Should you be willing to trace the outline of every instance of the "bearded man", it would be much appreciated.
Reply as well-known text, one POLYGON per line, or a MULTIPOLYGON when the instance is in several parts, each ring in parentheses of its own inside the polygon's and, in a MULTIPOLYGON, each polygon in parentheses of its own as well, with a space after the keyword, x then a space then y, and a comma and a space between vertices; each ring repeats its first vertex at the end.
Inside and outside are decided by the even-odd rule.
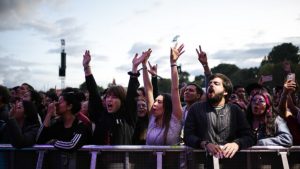
POLYGON ((208 154, 213 155, 218 158, 232 158, 239 149, 243 149, 251 146, 255 144, 254 138, 251 133, 250 127, 246 119, 245 115, 237 105, 227 103, 227 101, 232 92, 232 84, 229 78, 222 74, 218 73, 210 76, 208 80, 209 81, 206 96, 208 101, 204 102, 199 102, 192 105, 186 118, 184 132, 184 138, 186 145, 196 148, 202 148, 206 150, 208 154))

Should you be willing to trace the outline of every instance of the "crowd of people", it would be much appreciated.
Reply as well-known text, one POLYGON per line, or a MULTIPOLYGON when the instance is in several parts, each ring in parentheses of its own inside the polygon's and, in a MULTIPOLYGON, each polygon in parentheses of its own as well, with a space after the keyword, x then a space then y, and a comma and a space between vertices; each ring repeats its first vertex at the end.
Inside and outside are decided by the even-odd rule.
POLYGON ((262 83, 252 84, 248 86, 233 85, 228 77, 219 73, 212 74, 209 67, 206 54, 200 47, 196 49, 198 60, 204 71, 206 92, 195 83, 186 84, 180 89, 177 65, 177 61, 184 52, 184 45, 176 45, 170 49, 169 65, 170 64, 171 89, 170 93, 158 93, 157 76, 157 65, 151 65, 149 61, 152 50, 147 50, 135 55, 132 60, 132 70, 128 72, 129 78, 128 86, 112 85, 100 94, 90 64, 92 58, 90 51, 86 50, 83 56, 82 64, 86 83, 87 91, 81 91, 76 88, 67 87, 59 93, 53 89, 46 92, 37 92, 28 82, 10 89, 0 84, 0 144, 11 144, 17 148, 31 147, 35 144, 50 144, 59 149, 68 151, 75 150, 85 145, 185 145, 195 148, 205 149, 210 155, 220 158, 232 158, 238 150, 257 145, 267 146, 272 145, 289 147, 300 144, 300 102, 297 96, 298 88, 296 81, 288 78, 282 85, 272 92, 265 88, 262 83), (142 73, 144 87, 140 87, 139 78, 142 73), (140 65, 142 69, 138 69, 140 65))

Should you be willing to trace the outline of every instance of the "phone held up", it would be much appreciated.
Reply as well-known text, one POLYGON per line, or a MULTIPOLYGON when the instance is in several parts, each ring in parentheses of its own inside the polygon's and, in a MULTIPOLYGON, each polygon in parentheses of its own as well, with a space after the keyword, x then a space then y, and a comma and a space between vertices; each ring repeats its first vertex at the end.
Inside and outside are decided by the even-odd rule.
POLYGON ((295 81, 295 73, 289 73, 287 76, 287 81, 291 80, 294 81, 295 81))

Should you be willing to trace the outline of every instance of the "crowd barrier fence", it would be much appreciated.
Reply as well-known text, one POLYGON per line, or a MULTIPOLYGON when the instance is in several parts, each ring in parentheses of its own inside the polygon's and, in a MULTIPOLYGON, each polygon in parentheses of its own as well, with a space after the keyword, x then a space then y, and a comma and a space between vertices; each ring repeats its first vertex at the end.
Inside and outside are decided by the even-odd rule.
POLYGON ((238 151, 236 155, 230 159, 220 159, 210 156, 203 150, 195 149, 185 146, 119 146, 108 146, 86 145, 79 150, 67 152, 59 150, 50 145, 36 145, 30 148, 16 149, 9 144, 0 144, 0 168, 4 168, 11 169, 20 168, 24 169, 28 168, 45 169, 59 168, 70 169, 84 169, 88 168, 93 169, 99 168, 104 169, 155 169, 176 169, 180 168, 187 169, 202 169, 207 162, 207 160, 211 160, 212 168, 217 169, 244 169, 257 169, 255 168, 272 169, 300 169, 300 146, 293 146, 288 148, 279 146, 256 146, 238 151))

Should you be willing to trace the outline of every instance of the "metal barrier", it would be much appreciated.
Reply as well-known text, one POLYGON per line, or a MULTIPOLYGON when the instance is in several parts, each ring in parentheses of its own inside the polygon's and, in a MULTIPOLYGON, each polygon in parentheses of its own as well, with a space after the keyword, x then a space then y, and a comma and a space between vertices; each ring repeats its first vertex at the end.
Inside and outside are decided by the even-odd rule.
MULTIPOLYGON (((249 169, 256 168, 276 168, 291 169, 300 168, 300 146, 295 146, 288 148, 277 146, 254 146, 248 149, 241 150, 231 159, 219 159, 210 156, 203 150, 198 150, 183 146, 105 146, 87 145, 74 152, 64 152, 56 149, 50 145, 36 145, 30 148, 16 149, 8 144, 0 144, 0 153, 19 152, 24 153, 31 152, 38 152, 32 156, 36 161, 33 167, 37 169, 48 168, 58 168, 51 163, 60 163, 57 161, 63 161, 65 168, 88 168, 92 169, 101 168, 120 168, 124 169, 139 168, 155 168, 159 169, 166 168, 190 168, 192 169, 203 168, 208 159, 211 159, 212 164, 212 168, 216 169, 237 168, 245 168, 249 169), (48 166, 50 162, 52 166, 48 166)), ((27 168, 24 165, 23 168, 27 168)))

